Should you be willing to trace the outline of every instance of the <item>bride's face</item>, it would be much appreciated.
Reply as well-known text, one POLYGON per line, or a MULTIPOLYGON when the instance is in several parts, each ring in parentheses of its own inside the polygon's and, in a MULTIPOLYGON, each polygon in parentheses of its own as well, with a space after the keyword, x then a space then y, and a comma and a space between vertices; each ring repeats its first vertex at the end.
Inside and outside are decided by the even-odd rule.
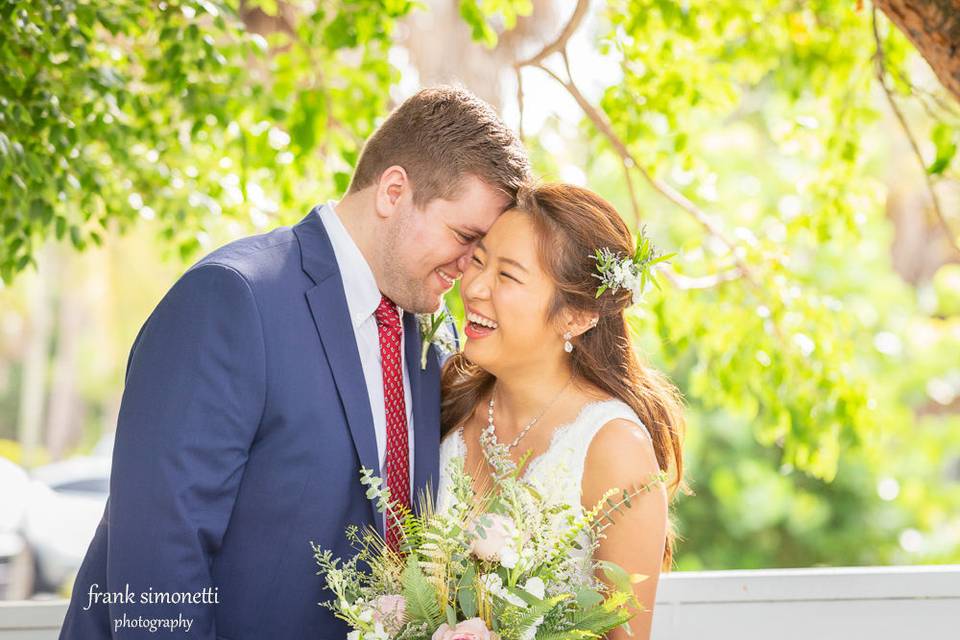
POLYGON ((562 343, 556 329, 547 317, 555 289, 553 282, 541 267, 537 246, 536 232, 527 214, 513 209, 501 215, 477 247, 462 277, 461 290, 467 321, 464 354, 470 361, 495 374, 517 365, 522 367, 559 353, 562 343))

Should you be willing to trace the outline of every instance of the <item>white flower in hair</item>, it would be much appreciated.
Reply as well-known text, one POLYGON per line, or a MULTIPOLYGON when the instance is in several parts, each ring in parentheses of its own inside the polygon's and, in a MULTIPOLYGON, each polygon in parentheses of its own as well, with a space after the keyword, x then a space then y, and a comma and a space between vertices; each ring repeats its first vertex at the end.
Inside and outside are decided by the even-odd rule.
POLYGON ((661 257, 646 235, 645 226, 638 235, 636 249, 632 256, 621 254, 615 254, 607 247, 597 249, 594 255, 589 256, 597 262, 597 273, 592 275, 601 281, 596 294, 597 299, 608 289, 614 293, 622 289, 632 291, 632 304, 640 303, 648 283, 653 283, 659 290, 659 286, 652 268, 657 264, 668 260, 677 254, 673 253, 661 257))

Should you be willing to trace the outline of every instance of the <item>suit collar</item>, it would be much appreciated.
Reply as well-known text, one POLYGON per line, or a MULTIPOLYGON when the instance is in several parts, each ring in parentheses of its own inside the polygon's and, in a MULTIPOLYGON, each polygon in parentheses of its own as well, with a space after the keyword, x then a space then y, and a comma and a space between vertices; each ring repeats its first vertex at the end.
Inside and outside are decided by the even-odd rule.
POLYGON ((368 262, 340 218, 335 208, 335 201, 331 200, 316 210, 331 242, 343 283, 352 323, 355 329, 369 319, 373 315, 380 303, 382 295, 368 262))
POLYGON ((332 244, 321 220, 318 206, 313 209, 296 225, 292 229, 300 245, 301 267, 315 284, 319 284, 331 276, 340 274, 332 244))

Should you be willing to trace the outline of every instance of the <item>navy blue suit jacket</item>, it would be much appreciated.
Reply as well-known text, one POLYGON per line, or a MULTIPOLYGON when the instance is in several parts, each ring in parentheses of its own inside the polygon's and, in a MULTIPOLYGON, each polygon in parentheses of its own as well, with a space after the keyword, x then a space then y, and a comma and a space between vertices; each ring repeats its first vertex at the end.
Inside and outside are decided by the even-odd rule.
MULTIPOLYGON (((147 638, 174 633, 129 627, 134 619, 193 619, 188 638, 233 640, 293 639, 342 640, 349 630, 318 602, 328 597, 312 556, 311 540, 343 557, 353 554, 343 535, 346 524, 382 526, 382 520, 359 482, 361 465, 379 471, 373 419, 338 265, 322 221, 314 209, 300 224, 230 243, 192 266, 165 296, 143 326, 131 351, 117 429, 108 506, 78 575, 60 639, 147 638), (214 587, 219 604, 144 604, 142 594, 195 592, 214 587), (105 603, 89 592, 131 592, 135 603, 105 603)), ((411 388, 415 432, 414 495, 438 482, 439 414, 439 355, 432 345, 426 371, 420 368, 420 334, 414 314, 404 313, 405 353, 411 388)))

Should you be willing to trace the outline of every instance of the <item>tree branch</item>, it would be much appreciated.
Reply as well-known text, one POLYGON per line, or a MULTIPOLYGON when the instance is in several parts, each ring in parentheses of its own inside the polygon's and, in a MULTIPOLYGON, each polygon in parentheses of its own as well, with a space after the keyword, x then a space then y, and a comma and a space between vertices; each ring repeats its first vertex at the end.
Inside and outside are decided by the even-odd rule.
POLYGON ((524 119, 524 95, 522 77, 522 73, 520 67, 514 67, 517 86, 517 93, 516 95, 518 103, 519 118, 518 121, 518 131, 520 140, 525 142, 524 119))
POLYGON ((629 169, 626 163, 621 163, 624 172, 624 176, 628 191, 633 212, 634 224, 634 228, 639 228, 641 217, 640 209, 637 196, 633 182, 632 176, 630 174, 629 169))
POLYGON ((739 271, 753 285, 759 289, 760 285, 749 266, 738 256, 734 243, 728 239, 711 217, 671 186, 653 176, 642 167, 613 129, 612 125, 604 113, 587 100, 573 80, 566 50, 567 43, 582 23, 589 6, 589 0, 579 0, 569 20, 557 38, 545 46, 536 55, 513 64, 519 77, 523 67, 533 67, 541 70, 549 75, 568 91, 594 125, 610 142, 623 163, 625 175, 636 222, 640 221, 640 212, 630 174, 631 167, 637 169, 646 181, 659 193, 694 217, 707 232, 720 240, 730 251, 739 271), (556 53, 561 54, 568 79, 563 79, 543 64, 544 59, 556 53))
POLYGON ((589 0, 578 0, 577 4, 570 19, 555 41, 548 44, 539 52, 530 58, 514 64, 517 69, 527 66, 537 66, 546 58, 555 53, 564 51, 569 40, 579 27, 589 7, 589 0))
POLYGON ((714 288, 722 283, 740 279, 743 275, 741 270, 737 268, 730 269, 705 276, 693 277, 687 276, 677 273, 668 263, 663 263, 655 267, 658 271, 678 289, 687 290, 714 288))
POLYGON ((750 283, 759 289, 759 282, 753 275, 752 270, 738 254, 736 246, 723 232, 710 216, 691 201, 665 182, 654 177, 642 167, 613 129, 612 125, 606 115, 589 102, 572 80, 564 80, 546 66, 537 63, 537 67, 552 77, 568 91, 591 121, 612 145, 627 168, 635 168, 654 189, 669 200, 686 211, 711 235, 717 238, 729 249, 737 267, 750 283))
POLYGON ((876 47, 874 58, 876 69, 876 74, 888 102, 903 131, 907 138, 919 165, 932 201, 934 212, 952 247, 960 255, 960 248, 956 236, 945 217, 936 191, 933 179, 927 170, 926 164, 915 138, 887 83, 884 53, 877 22, 877 9, 875 6, 872 11, 872 30, 876 47))

